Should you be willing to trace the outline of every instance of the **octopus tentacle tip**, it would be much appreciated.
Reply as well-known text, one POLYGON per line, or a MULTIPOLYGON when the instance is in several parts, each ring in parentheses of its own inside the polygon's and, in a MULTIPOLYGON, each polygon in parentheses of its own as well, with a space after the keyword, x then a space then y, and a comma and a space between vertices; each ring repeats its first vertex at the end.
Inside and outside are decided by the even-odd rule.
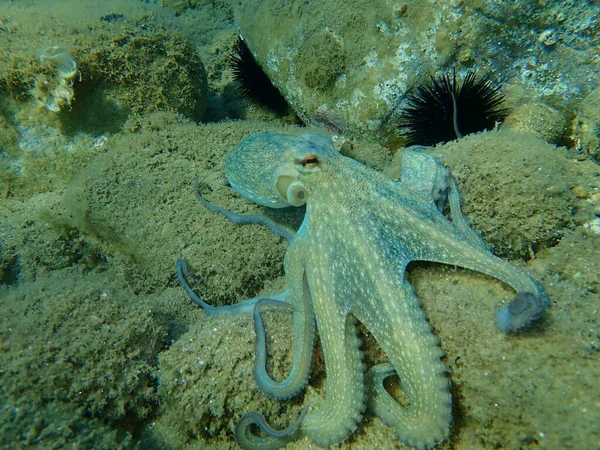
POLYGON ((509 304, 496 313, 496 324, 499 330, 507 334, 515 333, 531 327, 540 320, 548 304, 547 300, 542 296, 538 296, 529 292, 519 292, 509 304))
POLYGON ((294 440, 293 436, 299 433, 300 426, 308 409, 303 408, 299 417, 289 426, 282 430, 278 430, 269 425, 263 417, 257 413, 249 413, 243 416, 236 428, 235 433, 236 440, 244 449, 259 450, 274 450, 283 447, 290 440, 294 440), (249 429, 251 425, 255 425, 267 435, 266 437, 259 437, 251 434, 249 429))

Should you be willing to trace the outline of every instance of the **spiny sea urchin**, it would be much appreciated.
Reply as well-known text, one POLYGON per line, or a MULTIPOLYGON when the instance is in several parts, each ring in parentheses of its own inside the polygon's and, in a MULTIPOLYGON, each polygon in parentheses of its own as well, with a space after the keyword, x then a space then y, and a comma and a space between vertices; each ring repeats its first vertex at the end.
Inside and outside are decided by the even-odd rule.
POLYGON ((234 81, 240 93, 248 97, 260 105, 265 107, 279 114, 286 114, 288 107, 287 102, 262 69, 255 59, 243 38, 238 37, 233 47, 234 53, 229 62, 230 68, 232 69, 234 81))
POLYGON ((466 135, 492 128, 506 117, 508 111, 500 107, 504 100, 504 96, 500 91, 500 87, 496 85, 486 77, 477 78, 475 71, 469 71, 462 83, 457 83, 455 70, 451 75, 447 74, 437 78, 431 77, 431 83, 419 85, 414 93, 407 95, 407 106, 402 110, 399 125, 403 130, 402 134, 408 145, 424 145, 429 146, 460 138, 466 135))

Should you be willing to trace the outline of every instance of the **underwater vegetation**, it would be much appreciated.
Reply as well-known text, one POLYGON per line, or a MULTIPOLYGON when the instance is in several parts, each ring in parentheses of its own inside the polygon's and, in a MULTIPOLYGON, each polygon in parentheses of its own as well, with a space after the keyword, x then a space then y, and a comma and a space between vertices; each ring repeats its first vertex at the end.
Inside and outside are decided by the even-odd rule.
POLYGON ((399 125, 404 129, 403 134, 407 141, 407 145, 433 145, 450 141, 469 134, 491 129, 505 118, 508 111, 500 107, 504 101, 504 97, 499 87, 484 77, 477 78, 476 71, 469 71, 461 84, 457 80, 455 70, 452 75, 446 74, 436 78, 432 76, 429 84, 420 84, 414 93, 409 94, 407 98, 407 105, 401 113, 402 117, 399 125))
POLYGON ((58 77, 69 79, 75 76, 77 69, 77 64, 62 46, 58 45, 55 45, 48 47, 39 53, 38 58, 40 62, 52 65, 55 69, 58 77))
POLYGON ((38 59, 43 66, 48 69, 47 73, 42 73, 36 77, 34 87, 31 92, 33 96, 41 106, 51 111, 58 112, 66 106, 69 108, 74 97, 73 80, 78 72, 78 66, 65 47, 58 45, 52 45, 39 52, 38 59))
POLYGON ((230 60, 230 68, 232 69, 234 81, 240 93, 262 106, 279 114, 285 114, 288 109, 288 105, 285 99, 274 85, 255 59, 246 43, 242 37, 238 37, 233 46, 234 54, 230 60))

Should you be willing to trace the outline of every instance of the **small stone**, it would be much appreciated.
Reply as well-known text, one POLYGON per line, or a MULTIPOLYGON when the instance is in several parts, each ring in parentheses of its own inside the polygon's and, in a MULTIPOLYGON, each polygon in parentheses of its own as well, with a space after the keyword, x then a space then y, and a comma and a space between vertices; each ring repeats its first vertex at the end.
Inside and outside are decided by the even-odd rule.
POLYGON ((590 192, 587 188, 580 184, 572 188, 572 191, 575 196, 581 199, 586 199, 590 197, 590 192))
POLYGON ((530 133, 550 143, 557 144, 564 138, 568 128, 568 119, 562 112, 542 102, 531 102, 517 106, 504 121, 502 127, 522 132, 530 133))
POLYGON ((558 36, 556 30, 551 28, 551 29, 544 30, 540 35, 538 39, 539 42, 548 47, 552 46, 556 44, 558 40, 558 36))

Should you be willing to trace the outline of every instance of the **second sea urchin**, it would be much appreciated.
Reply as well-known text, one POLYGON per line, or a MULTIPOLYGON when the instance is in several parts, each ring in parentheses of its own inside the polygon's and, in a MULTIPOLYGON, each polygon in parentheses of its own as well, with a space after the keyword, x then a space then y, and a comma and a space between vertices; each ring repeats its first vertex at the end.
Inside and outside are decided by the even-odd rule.
POLYGON ((407 96, 407 105, 401 112, 400 126, 403 130, 402 135, 407 141, 407 145, 424 145, 429 146, 460 138, 466 135, 492 128, 506 117, 507 113, 506 109, 501 108, 504 98, 499 87, 485 77, 477 78, 476 71, 469 71, 461 84, 457 82, 456 73, 448 74, 435 78, 431 76, 431 82, 427 84, 420 84, 415 91, 407 96))

